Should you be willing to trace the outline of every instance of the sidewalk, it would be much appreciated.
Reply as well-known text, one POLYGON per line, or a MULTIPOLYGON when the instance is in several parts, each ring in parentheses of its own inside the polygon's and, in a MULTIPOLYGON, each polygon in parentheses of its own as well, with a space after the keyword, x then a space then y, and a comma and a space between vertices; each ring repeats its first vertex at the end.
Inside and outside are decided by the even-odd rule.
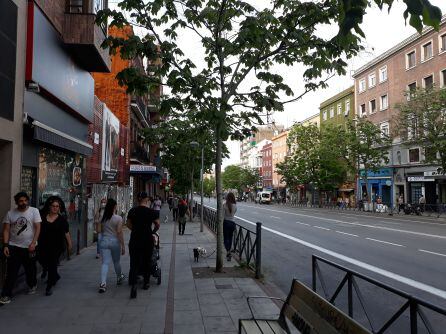
MULTIPOLYGON (((127 334, 140 333, 237 333, 239 318, 247 318, 251 317, 246 301, 246 296, 255 295, 266 295, 260 285, 243 270, 237 268, 235 261, 224 263, 228 268, 225 273, 219 274, 214 273, 207 267, 215 267, 215 253, 205 259, 200 258, 198 263, 194 262, 193 249, 198 246, 205 247, 209 256, 216 247, 215 236, 206 228, 202 234, 199 230, 199 222, 187 222, 185 235, 179 236, 167 208, 163 208, 161 215, 161 226, 160 231, 161 247, 160 252, 162 272, 162 282, 159 286, 153 278, 150 289, 146 291, 139 289, 137 299, 129 299, 130 290, 127 284, 120 286, 115 286, 116 278, 112 267, 110 268, 107 293, 101 294, 97 292, 100 274, 100 260, 95 259, 95 247, 90 247, 67 262, 63 262, 59 270, 62 277, 50 298, 44 295, 45 284, 40 280, 37 295, 18 293, 10 304, 0 307, 0 328, 9 334, 22 333, 38 334, 43 333, 77 333, 81 334, 100 333, 123 333, 127 334), (168 214, 168 222, 164 224, 164 218, 168 214)), ((257 316, 277 318, 280 309, 268 299, 254 300, 254 310, 257 316)), ((128 253, 120 259, 124 273, 128 273, 129 260, 128 253)))

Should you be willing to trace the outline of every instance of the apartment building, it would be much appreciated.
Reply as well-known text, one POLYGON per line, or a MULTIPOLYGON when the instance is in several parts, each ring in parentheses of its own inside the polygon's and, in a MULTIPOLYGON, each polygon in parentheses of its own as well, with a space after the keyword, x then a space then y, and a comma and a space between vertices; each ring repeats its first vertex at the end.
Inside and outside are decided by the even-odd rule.
POLYGON ((283 198, 286 196, 286 184, 281 181, 282 176, 277 172, 277 164, 278 164, 284 161, 288 153, 288 149, 287 142, 288 131, 284 131, 271 139, 272 145, 272 154, 273 178, 272 176, 273 189, 277 192, 277 196, 283 198))
POLYGON ((355 109, 354 100, 355 96, 354 91, 354 86, 351 86, 343 91, 328 99, 320 104, 320 112, 319 116, 321 127, 328 124, 337 125, 344 125, 355 117, 355 109))
POLYGON ((297 123, 304 125, 302 126, 314 125, 318 127, 319 128, 321 123, 320 121, 320 117, 319 113, 312 115, 303 120, 297 123))
POLYGON ((272 156, 272 143, 273 142, 269 141, 262 147, 261 151, 262 157, 262 177, 263 189, 266 190, 272 191, 273 189, 272 177, 273 173, 272 156))
MULTIPOLYGON (((392 134, 392 119, 397 116, 396 104, 405 100, 407 92, 418 87, 445 87, 446 81, 446 21, 444 16, 438 32, 430 28, 424 29, 421 35, 416 33, 362 67, 355 71, 355 103, 358 117, 365 117, 380 127, 383 134, 392 134)), ((428 165, 423 162, 423 147, 411 147, 401 142, 400 138, 394 138, 392 148, 389 153, 390 164, 375 172, 370 172, 368 176, 371 184, 371 199, 381 195, 384 202, 392 204, 401 193, 407 202, 417 202, 421 195, 425 193, 427 203, 436 203, 439 198, 444 203, 446 199, 446 186, 444 180, 432 178, 438 166, 428 165)), ((362 194, 366 192, 364 182, 360 179, 360 187, 362 194)))

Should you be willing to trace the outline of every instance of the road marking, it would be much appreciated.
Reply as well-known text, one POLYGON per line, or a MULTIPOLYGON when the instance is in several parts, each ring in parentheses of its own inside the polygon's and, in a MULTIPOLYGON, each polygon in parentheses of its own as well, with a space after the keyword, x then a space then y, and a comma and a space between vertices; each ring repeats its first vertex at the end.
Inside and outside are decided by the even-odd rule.
POLYGON ((310 224, 299 222, 295 222, 298 224, 308 226, 312 226, 310 224))
POLYGON ((421 252, 423 252, 436 255, 446 257, 446 254, 439 253, 425 250, 421 249, 418 250, 421 252))
MULTIPOLYGON (((325 218, 317 216, 302 214, 285 211, 281 211, 272 209, 268 209, 262 208, 262 209, 270 211, 283 213, 291 215, 299 216, 317 219, 322 220, 331 221, 337 223, 345 224, 355 226, 359 226, 371 228, 384 230, 403 233, 416 235, 434 238, 442 239, 446 239, 446 236, 429 234, 425 233, 418 232, 398 229, 387 227, 377 226, 373 225, 361 224, 357 222, 356 223, 348 222, 330 218, 325 218)), ((257 207, 252 207, 255 208, 257 207)))
MULTIPOLYGON (((369 264, 344 255, 338 253, 294 237, 267 227, 262 226, 262 229, 295 242, 331 256, 359 267, 376 273, 388 278, 392 279, 407 285, 429 293, 444 299, 446 299, 446 291, 440 289, 417 281, 369 264)), ((240 217, 235 216, 240 220, 252 225, 256 225, 255 223, 240 217)))
POLYGON ((394 243, 389 242, 376 239, 371 238, 367 238, 365 239, 381 243, 392 245, 400 247, 406 247, 406 246, 394 243))
POLYGON ((336 231, 334 232, 338 233, 351 236, 356 237, 360 237, 357 235, 353 234, 340 231, 336 231))
POLYGON ((273 216, 269 216, 272 218, 278 219, 282 219, 279 217, 273 216))
POLYGON ((323 227, 319 226, 314 226, 312 227, 320 229, 330 231, 330 229, 328 228, 323 227))

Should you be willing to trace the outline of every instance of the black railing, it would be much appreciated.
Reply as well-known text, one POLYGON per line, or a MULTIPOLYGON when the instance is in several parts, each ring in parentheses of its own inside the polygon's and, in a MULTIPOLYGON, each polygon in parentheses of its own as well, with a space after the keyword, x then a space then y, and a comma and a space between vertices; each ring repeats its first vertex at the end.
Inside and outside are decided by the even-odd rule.
POLYGON ((446 310, 390 286, 331 261, 315 255, 312 255, 312 287, 313 291, 318 292, 317 282, 319 281, 323 294, 328 301, 334 305, 343 288, 347 285, 347 313, 352 319, 359 312, 355 312, 354 292, 356 296, 367 323, 372 333, 387 333, 390 327, 407 319, 403 314, 409 309, 408 325, 410 329, 410 334, 415 334, 419 333, 419 323, 418 319, 421 319, 420 325, 424 325, 424 331, 431 334, 444 332, 444 330, 435 331, 427 316, 426 309, 432 317, 433 313, 437 316, 446 317, 446 310), (386 321, 378 328, 377 324, 372 322, 373 317, 370 311, 366 307, 366 300, 359 287, 358 280, 362 280, 397 296, 404 301, 397 311, 390 315, 386 321), (345 273, 344 277, 338 285, 333 294, 330 296, 320 267, 318 262, 322 262, 345 273))
MULTIPOLYGON (((255 278, 261 278, 261 235, 262 225, 259 221, 256 225, 256 232, 250 230, 238 224, 235 224, 235 230, 233 235, 232 250, 241 262, 244 262, 249 268, 255 272, 255 278)), ((218 219, 216 210, 212 208, 204 206, 203 209, 203 222, 209 227, 211 231, 217 234, 219 220, 218 219)), ((200 216, 201 212, 201 205, 196 203, 198 216, 200 216)))

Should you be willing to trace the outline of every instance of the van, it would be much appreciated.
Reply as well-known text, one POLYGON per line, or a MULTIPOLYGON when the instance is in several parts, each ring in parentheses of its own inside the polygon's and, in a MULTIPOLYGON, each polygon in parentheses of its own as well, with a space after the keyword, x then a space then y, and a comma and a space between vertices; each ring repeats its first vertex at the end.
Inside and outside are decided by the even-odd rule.
POLYGON ((271 203, 272 198, 272 194, 269 192, 259 192, 256 197, 255 202, 256 203, 263 204, 267 204, 271 203))

